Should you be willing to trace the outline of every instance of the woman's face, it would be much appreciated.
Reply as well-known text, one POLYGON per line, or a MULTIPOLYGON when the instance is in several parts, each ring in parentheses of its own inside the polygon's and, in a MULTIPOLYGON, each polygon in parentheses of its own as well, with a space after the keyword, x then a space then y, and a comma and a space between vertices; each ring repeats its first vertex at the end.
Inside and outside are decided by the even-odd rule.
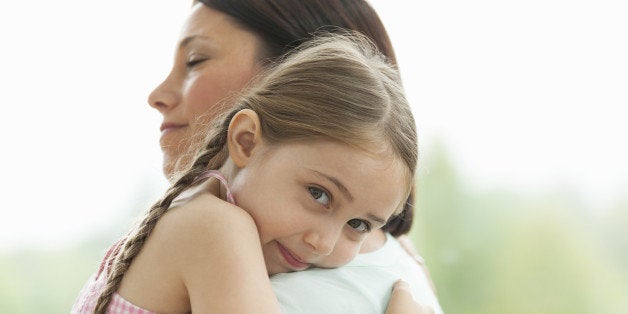
POLYGON ((324 141, 303 143, 283 143, 255 153, 248 164, 239 170, 231 179, 231 187, 236 203, 253 217, 259 232, 265 261, 269 274, 299 271, 312 267, 339 267, 351 261, 358 253, 363 242, 369 233, 381 228, 392 213, 401 208, 407 188, 407 170, 404 164, 390 155, 375 155, 335 142, 324 141))
POLYGON ((176 52, 172 70, 166 78, 149 96, 149 104, 163 115, 163 122, 160 128, 161 134, 160 143, 163 153, 163 171, 169 178, 177 168, 177 161, 186 153, 192 137, 207 131, 207 123, 217 116, 230 103, 221 101, 243 89, 260 68, 257 62, 259 40, 254 34, 239 27, 226 15, 197 2, 193 7, 190 15, 184 25, 176 52))

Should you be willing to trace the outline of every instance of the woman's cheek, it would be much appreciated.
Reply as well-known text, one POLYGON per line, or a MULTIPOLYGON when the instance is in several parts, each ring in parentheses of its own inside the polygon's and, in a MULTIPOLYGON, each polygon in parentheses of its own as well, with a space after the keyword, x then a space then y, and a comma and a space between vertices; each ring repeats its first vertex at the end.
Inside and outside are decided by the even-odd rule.
POLYGON ((213 80, 205 77, 198 77, 193 79, 192 79, 187 87, 186 97, 189 103, 189 110, 193 117, 199 117, 207 114, 213 118, 217 115, 216 109, 219 101, 227 96, 227 92, 218 88, 213 80))

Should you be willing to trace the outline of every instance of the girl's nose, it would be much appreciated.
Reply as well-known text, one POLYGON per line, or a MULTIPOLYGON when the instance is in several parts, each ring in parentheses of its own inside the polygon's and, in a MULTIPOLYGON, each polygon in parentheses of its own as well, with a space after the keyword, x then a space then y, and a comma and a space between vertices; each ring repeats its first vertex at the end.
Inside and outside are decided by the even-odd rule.
POLYGON ((311 246, 314 252, 319 255, 329 255, 332 253, 342 231, 342 228, 327 226, 322 228, 321 228, 307 232, 304 236, 304 241, 310 246, 311 246))

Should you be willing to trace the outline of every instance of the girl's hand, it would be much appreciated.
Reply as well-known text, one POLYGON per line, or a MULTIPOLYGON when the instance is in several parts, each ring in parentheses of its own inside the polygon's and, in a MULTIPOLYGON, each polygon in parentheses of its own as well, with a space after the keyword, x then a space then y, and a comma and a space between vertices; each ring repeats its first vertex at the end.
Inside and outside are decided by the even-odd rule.
POLYGON ((405 282, 400 280, 395 283, 389 304, 385 314, 434 314, 434 310, 430 307, 426 305, 422 305, 415 302, 411 295, 409 285, 405 282))

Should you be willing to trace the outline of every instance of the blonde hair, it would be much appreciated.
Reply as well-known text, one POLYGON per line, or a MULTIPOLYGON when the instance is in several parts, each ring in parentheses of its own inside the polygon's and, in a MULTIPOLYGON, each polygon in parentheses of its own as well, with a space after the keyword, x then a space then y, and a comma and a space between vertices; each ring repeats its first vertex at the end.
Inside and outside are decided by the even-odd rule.
POLYGON ((160 218, 179 194, 194 184, 198 175, 209 169, 218 169, 226 161, 228 154, 226 144, 228 126, 233 116, 242 109, 251 109, 259 115, 263 139, 273 146, 290 141, 332 140, 363 149, 367 153, 387 153, 403 162, 407 169, 407 196, 410 192, 418 158, 418 147, 415 123, 400 82, 398 71, 377 50, 367 38, 356 33, 319 35, 280 60, 264 74, 255 85, 243 92, 231 110, 217 119, 198 153, 189 167, 178 175, 162 199, 152 206, 138 226, 127 236, 121 249, 114 257, 106 286, 97 303, 96 312, 105 312, 113 293, 117 290, 126 271, 160 218))

